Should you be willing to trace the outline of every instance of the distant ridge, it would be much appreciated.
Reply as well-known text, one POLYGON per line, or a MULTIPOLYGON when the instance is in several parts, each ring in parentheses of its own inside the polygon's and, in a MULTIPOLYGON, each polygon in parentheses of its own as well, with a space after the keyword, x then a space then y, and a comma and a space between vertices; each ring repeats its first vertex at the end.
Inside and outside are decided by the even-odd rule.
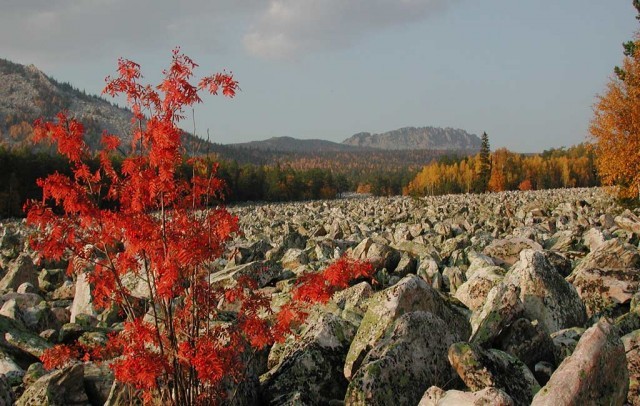
POLYGON ((373 134, 366 132, 358 133, 343 141, 345 145, 388 150, 404 150, 429 149, 467 151, 479 150, 481 143, 480 138, 474 134, 470 134, 464 130, 451 128, 425 127, 405 127, 403 128, 379 134, 373 134))
POLYGON ((261 141, 254 141, 243 143, 229 144, 229 147, 238 148, 243 148, 267 151, 294 152, 315 152, 350 151, 359 150, 360 148, 353 146, 320 139, 300 139, 284 136, 282 137, 274 137, 261 141))

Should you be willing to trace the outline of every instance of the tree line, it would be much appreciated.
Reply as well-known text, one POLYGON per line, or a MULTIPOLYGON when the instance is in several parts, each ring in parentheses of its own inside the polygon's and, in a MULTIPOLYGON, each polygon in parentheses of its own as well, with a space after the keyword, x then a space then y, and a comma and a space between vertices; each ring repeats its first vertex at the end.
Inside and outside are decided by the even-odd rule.
POLYGON ((406 187, 403 193, 416 196, 464 193, 480 193, 490 191, 494 192, 510 190, 532 190, 556 188, 597 186, 599 182, 596 172, 595 156, 590 146, 586 144, 581 144, 568 149, 562 148, 545 151, 541 154, 521 154, 512 152, 502 148, 490 153, 483 149, 479 154, 452 162, 437 161, 426 165, 406 187))
MULTIPOLYGON (((257 201, 286 201, 316 199, 332 199, 349 190, 354 190, 353 182, 344 174, 326 169, 313 168, 309 169, 294 169, 288 166, 276 165, 272 166, 245 164, 241 165, 234 161, 220 161, 217 176, 225 182, 224 195, 224 202, 257 201)), ((49 152, 38 152, 27 148, 17 149, 0 146, 0 218, 23 216, 23 204, 30 199, 42 199, 41 189, 37 185, 37 180, 55 172, 70 176, 71 172, 68 160, 49 152)), ((187 178, 192 172, 192 167, 186 162, 179 168, 187 178)), ((113 165, 118 168, 122 161, 122 157, 112 157, 113 165)), ((89 163, 94 169, 98 167, 99 163, 97 158, 89 163)))

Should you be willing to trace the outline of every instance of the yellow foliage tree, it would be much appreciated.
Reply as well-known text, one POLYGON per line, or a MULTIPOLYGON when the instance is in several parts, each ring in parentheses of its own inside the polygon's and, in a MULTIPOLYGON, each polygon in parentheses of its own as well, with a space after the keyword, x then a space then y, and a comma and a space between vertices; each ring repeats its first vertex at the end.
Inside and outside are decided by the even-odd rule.
POLYGON ((590 132, 595 140, 596 161, 600 177, 604 184, 620 186, 620 197, 627 197, 640 196, 640 36, 636 35, 635 50, 623 59, 622 69, 615 70, 617 74, 610 79, 606 92, 598 97, 590 127, 590 132))

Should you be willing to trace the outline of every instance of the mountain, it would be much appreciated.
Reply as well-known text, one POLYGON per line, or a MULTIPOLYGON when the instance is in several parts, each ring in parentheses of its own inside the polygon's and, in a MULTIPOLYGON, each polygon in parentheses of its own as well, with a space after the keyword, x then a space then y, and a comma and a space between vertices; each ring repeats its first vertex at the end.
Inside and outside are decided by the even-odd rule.
POLYGON ((354 146, 390 150, 406 150, 425 149, 478 151, 482 142, 477 135, 468 133, 464 130, 449 128, 425 127, 406 127, 400 129, 378 134, 373 134, 365 132, 356 134, 343 141, 343 144, 354 146))
MULTIPOLYGON (((190 154, 213 154, 220 160, 235 161, 239 164, 272 165, 279 164, 299 168, 329 168, 336 171, 355 170, 369 171, 376 170, 395 170, 401 168, 418 168, 443 155, 465 155, 479 148, 479 139, 461 130, 441 129, 411 129, 407 128, 379 135, 357 134, 343 143, 339 143, 317 139, 305 140, 288 137, 275 137, 267 140, 225 145, 208 142, 188 133, 183 134, 183 143, 190 154)), ((32 124, 37 118, 53 119, 59 111, 66 110, 85 125, 87 143, 94 150, 98 149, 102 131, 106 130, 123 138, 122 146, 130 145, 132 111, 120 107, 101 97, 87 94, 68 83, 62 83, 48 76, 32 65, 27 66, 0 59, 0 147, 31 150, 51 150, 44 146, 34 146, 32 124)))
MULTIPOLYGON (((85 125, 86 143, 94 150, 98 148, 103 130, 119 135, 123 140, 122 145, 130 145, 132 120, 133 115, 131 111, 120 107, 99 96, 89 95, 75 88, 70 83, 61 83, 46 75, 33 65, 25 66, 0 58, 0 144, 10 148, 20 148, 35 149, 32 140, 32 122, 38 118, 51 119, 59 112, 65 110, 85 125)), ((183 141, 189 151, 207 150, 206 141, 185 133, 183 141)), ((215 151, 215 144, 209 144, 209 150, 215 151)))
POLYGON ((318 139, 300 139, 289 137, 274 137, 261 141, 254 141, 243 143, 230 144, 227 146, 235 148, 251 149, 267 151, 294 152, 321 152, 354 151, 360 149, 359 147, 329 141, 318 139))

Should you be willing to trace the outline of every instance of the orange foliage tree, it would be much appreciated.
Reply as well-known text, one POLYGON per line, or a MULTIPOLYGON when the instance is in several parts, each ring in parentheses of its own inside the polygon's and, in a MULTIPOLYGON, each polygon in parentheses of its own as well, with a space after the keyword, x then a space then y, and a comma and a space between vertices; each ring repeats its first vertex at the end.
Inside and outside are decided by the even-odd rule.
POLYGON ((603 183, 620 186, 620 197, 640 197, 640 48, 640 36, 636 36, 636 41, 632 42, 624 59, 622 67, 616 70, 617 74, 610 79, 605 93, 599 96, 594 108, 594 116, 591 121, 590 132, 595 140, 595 147, 598 171, 603 183))
POLYGON ((73 358, 112 359, 110 365, 117 380, 140 390, 146 403, 187 405, 219 403, 241 379, 244 370, 243 355, 247 350, 262 348, 284 338, 305 316, 308 303, 328 300, 334 291, 346 287, 351 279, 370 276, 373 268, 368 264, 342 258, 321 272, 301 277, 293 293, 293 301, 275 310, 271 308, 269 297, 261 293, 255 280, 249 276, 241 277, 231 286, 222 286, 209 281, 212 262, 223 254, 225 244, 238 230, 238 219, 217 203, 222 197, 223 184, 216 176, 216 166, 203 160, 191 159, 194 171, 188 179, 178 177, 178 165, 183 162, 180 130, 176 124, 183 118, 183 108, 201 102, 198 92, 202 91, 234 97, 238 85, 230 73, 220 73, 203 78, 197 85, 191 83, 195 63, 176 49, 163 81, 156 87, 141 84, 140 65, 128 60, 119 60, 118 77, 108 80, 105 92, 111 95, 125 94, 132 109, 136 126, 132 139, 132 154, 123 161, 120 169, 114 167, 109 157, 120 147, 120 138, 106 133, 102 136, 102 149, 98 155, 101 167, 93 171, 86 162, 91 156, 83 139, 84 129, 82 124, 61 112, 54 123, 38 121, 34 125, 37 138, 55 140, 59 152, 68 159, 73 170, 71 178, 57 173, 39 181, 43 191, 43 201, 31 201, 26 206, 28 223, 39 230, 31 244, 47 259, 69 259, 69 273, 84 273, 91 284, 94 306, 101 308, 118 307, 125 318, 124 329, 112 333, 106 347, 57 346, 44 354, 42 360, 47 368, 63 366, 73 358), (146 287, 146 307, 134 300, 125 281, 132 279, 146 287), (238 309, 232 321, 221 317, 220 307, 238 309))

